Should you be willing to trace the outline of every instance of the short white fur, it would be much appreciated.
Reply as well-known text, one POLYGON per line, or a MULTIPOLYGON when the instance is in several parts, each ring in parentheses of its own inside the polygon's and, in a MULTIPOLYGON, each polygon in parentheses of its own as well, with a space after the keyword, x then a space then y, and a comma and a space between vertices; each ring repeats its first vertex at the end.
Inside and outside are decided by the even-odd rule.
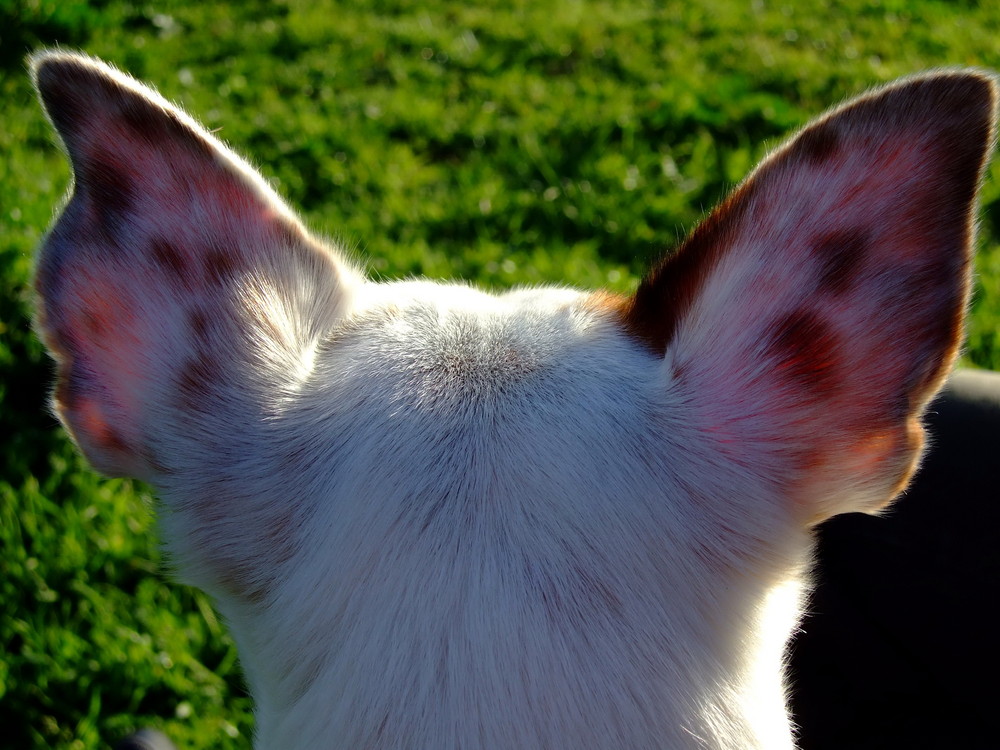
POLYGON ((792 748, 783 681, 783 649, 802 611, 815 522, 838 512, 881 508, 905 485, 921 452, 920 415, 954 360, 967 293, 972 201, 992 134, 994 85, 982 72, 947 72, 908 80, 837 110, 772 156, 712 218, 725 251, 686 246, 681 253, 706 255, 697 272, 674 274, 690 299, 665 308, 679 321, 667 336, 629 301, 560 287, 492 294, 459 284, 367 281, 336 249, 316 241, 253 171, 206 131, 150 90, 97 60, 64 52, 45 52, 31 60, 42 98, 74 164, 75 189, 43 246, 39 263, 39 327, 61 368, 55 406, 84 453, 102 470, 149 479, 161 493, 161 536, 181 578, 210 592, 233 631, 256 705, 256 748, 572 749, 792 748), (941 104, 964 86, 979 93, 963 111, 941 104), (953 144, 955 131, 985 122, 969 147, 953 144), (948 180, 969 187, 969 199, 951 207, 948 180), (971 165, 955 178, 948 170, 962 151, 971 165), (918 308, 952 322, 939 333, 918 308))

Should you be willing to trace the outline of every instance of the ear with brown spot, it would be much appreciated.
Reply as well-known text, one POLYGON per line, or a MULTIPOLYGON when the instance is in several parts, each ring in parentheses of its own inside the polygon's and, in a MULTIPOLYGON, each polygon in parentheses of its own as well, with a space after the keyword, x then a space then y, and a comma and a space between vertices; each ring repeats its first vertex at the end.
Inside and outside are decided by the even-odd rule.
POLYGON ((775 481, 785 483, 803 519, 814 520, 847 510, 872 510, 884 506, 905 483, 917 464, 922 443, 919 416, 946 376, 958 350, 968 297, 975 197, 995 131, 996 83, 985 73, 961 70, 937 72, 904 80, 854 100, 816 120, 769 156, 688 239, 645 278, 633 297, 616 305, 624 329, 655 356, 663 356, 666 374, 706 436, 726 435, 717 447, 748 468, 775 472, 775 481))
POLYGON ((307 348, 343 314, 355 276, 336 252, 318 243, 257 173, 197 123, 153 91, 100 61, 66 52, 44 52, 30 58, 32 75, 45 109, 71 157, 74 179, 69 199, 43 243, 38 262, 39 328, 58 364, 56 409, 94 466, 108 473, 149 477, 172 462, 155 443, 171 422, 188 419, 187 433, 197 434, 195 422, 209 418, 224 419, 243 397, 280 388, 307 348))

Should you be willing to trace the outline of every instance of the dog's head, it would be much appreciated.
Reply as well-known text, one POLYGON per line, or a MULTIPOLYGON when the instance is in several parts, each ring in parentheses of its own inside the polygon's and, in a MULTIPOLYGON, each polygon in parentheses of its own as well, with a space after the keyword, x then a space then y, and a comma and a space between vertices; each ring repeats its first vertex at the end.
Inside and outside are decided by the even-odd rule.
POLYGON ((991 78, 975 72, 946 71, 909 79, 859 98, 812 123, 773 153, 628 297, 550 287, 492 295, 460 284, 368 281, 334 247, 316 240, 248 164, 158 95, 98 61, 56 51, 31 60, 37 87, 73 163, 74 189, 42 248, 38 267, 39 327, 59 366, 55 409, 95 468, 148 480, 162 492, 164 541, 182 576, 214 594, 233 627, 258 705, 262 744, 359 747, 777 747, 790 742, 780 683, 781 648, 794 621, 812 525, 838 512, 879 510, 907 484, 922 450, 921 414, 955 359, 968 294, 973 202, 993 130, 995 91, 991 78))

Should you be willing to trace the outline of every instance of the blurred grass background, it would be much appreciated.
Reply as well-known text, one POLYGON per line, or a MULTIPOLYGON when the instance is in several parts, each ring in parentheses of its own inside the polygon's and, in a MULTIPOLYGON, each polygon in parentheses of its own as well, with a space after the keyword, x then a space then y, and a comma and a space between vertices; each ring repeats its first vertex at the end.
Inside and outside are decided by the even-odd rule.
MULTIPOLYGON (((143 724, 164 727, 183 748, 248 748, 252 722, 233 647, 205 598, 160 574, 148 490, 134 482, 100 480, 78 460, 45 407, 52 368, 29 330, 32 252, 66 189, 69 173, 29 88, 22 58, 38 46, 59 44, 100 56, 153 84, 253 160, 314 228, 355 248, 375 276, 464 277, 492 287, 545 282, 628 290, 656 254, 671 246, 784 134, 846 96, 900 75, 942 65, 1000 66, 1000 4, 922 0, 768 2, 764 0, 575 2, 552 0, 500 0, 472 5, 456 0, 339 3, 299 0, 192 3, 50 0, 0 0, 0 467, 0 748, 96 748, 143 724)), ((994 164, 984 190, 976 290, 966 363, 1000 369, 1000 169, 994 164)))

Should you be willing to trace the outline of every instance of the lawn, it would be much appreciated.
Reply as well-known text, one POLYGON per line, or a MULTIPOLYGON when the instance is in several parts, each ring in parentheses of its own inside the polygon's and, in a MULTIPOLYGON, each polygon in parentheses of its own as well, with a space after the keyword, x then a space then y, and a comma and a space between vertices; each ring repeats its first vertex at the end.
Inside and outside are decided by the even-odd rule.
MULTIPOLYGON (((849 94, 900 75, 941 65, 1000 65, 1000 7, 992 3, 884 0, 880 2, 599 2, 434 0, 335 4, 330 2, 130 3, 113 0, 0 0, 0 516, 0 746, 16 748, 97 748, 138 725, 162 726, 185 748, 248 747, 253 724, 234 649, 204 596, 170 582, 160 568, 149 489, 130 481, 100 479, 85 467, 45 408, 52 368, 30 330, 29 280, 34 249, 67 187, 69 172, 29 88, 22 57, 37 46, 59 44, 101 56, 160 88, 255 162, 315 230, 351 246, 374 276, 463 277, 493 288, 544 281, 628 291, 656 254, 673 245, 782 135, 849 94)), ((1000 370, 1000 166, 994 165, 983 193, 978 274, 966 362, 1000 370)))

